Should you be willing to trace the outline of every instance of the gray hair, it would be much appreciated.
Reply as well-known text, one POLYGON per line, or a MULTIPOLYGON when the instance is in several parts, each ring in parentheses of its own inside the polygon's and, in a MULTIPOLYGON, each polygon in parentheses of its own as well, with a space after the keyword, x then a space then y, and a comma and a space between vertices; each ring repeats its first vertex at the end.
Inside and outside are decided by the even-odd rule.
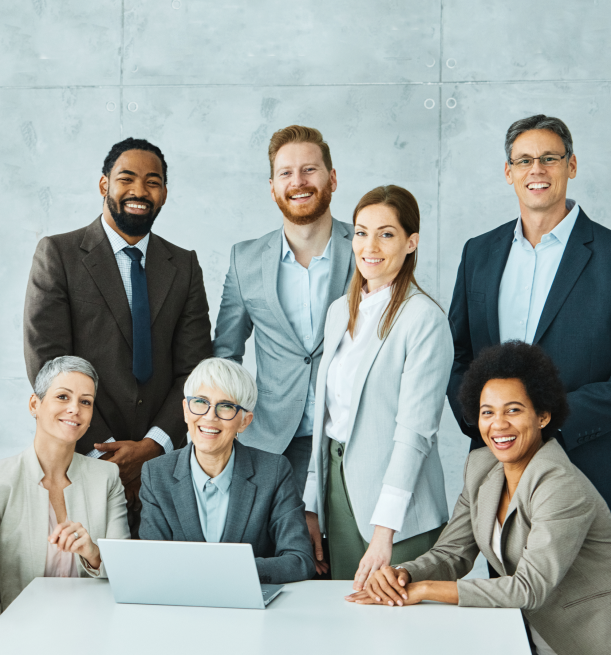
POLYGON ((95 389, 94 393, 97 394, 98 384, 99 378, 94 368, 88 361, 76 356, 60 356, 46 362, 37 375, 34 385, 34 394, 42 401, 47 393, 52 383, 59 374, 77 372, 85 375, 89 377, 93 380, 95 389))
POLYGON ((221 358, 212 357, 201 361, 191 373, 185 382, 184 389, 185 396, 195 396, 202 385, 215 388, 225 393, 238 404, 249 411, 253 411, 257 400, 258 392, 254 378, 245 368, 233 361, 221 358))
POLYGON ((573 142, 571 134, 565 123, 560 119, 540 114, 515 121, 508 129, 505 140, 505 152, 508 164, 510 164, 511 155, 514 142, 519 136, 525 132, 533 130, 548 130, 558 135, 562 140, 565 148, 567 164, 573 153, 573 142))

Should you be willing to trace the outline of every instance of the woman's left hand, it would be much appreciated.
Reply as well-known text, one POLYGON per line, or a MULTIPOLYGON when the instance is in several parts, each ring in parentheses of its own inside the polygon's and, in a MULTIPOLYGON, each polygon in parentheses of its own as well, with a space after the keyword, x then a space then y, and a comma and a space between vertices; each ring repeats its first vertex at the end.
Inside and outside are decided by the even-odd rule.
POLYGON ((58 524, 52 534, 48 537, 48 541, 53 544, 57 544, 58 549, 63 552, 70 552, 78 555, 87 561, 93 569, 99 569, 101 561, 99 548, 93 542, 90 536, 81 523, 66 520, 65 522, 58 524))
POLYGON ((359 604, 368 605, 370 604, 388 606, 406 606, 418 604, 426 599, 426 586, 420 582, 418 583, 410 583, 407 587, 408 600, 401 600, 401 604, 386 600, 372 598, 370 594, 365 590, 357 592, 345 597, 345 600, 359 604))
POLYGON ((374 530, 374 534, 367 550, 360 562, 359 567, 354 577, 353 589, 358 592, 362 591, 369 576, 383 566, 389 565, 391 561, 394 530, 380 526, 376 526, 374 530))

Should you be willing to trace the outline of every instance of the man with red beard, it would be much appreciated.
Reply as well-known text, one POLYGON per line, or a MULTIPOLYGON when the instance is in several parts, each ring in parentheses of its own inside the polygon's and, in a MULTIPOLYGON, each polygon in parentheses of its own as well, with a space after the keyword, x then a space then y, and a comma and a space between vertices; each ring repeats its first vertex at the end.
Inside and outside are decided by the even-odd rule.
POLYGON ((255 420, 240 437, 241 442, 266 451, 285 455, 291 463, 300 495, 304 490, 311 451, 316 377, 322 352, 325 317, 330 304, 346 293, 354 268, 351 243, 354 227, 332 218, 330 207, 331 197, 337 186, 336 172, 332 165, 329 147, 317 129, 293 125, 274 133, 269 146, 271 196, 283 214, 283 227, 255 240, 240 242, 233 247, 215 332, 214 355, 242 363, 246 342, 255 327, 258 399, 255 420))

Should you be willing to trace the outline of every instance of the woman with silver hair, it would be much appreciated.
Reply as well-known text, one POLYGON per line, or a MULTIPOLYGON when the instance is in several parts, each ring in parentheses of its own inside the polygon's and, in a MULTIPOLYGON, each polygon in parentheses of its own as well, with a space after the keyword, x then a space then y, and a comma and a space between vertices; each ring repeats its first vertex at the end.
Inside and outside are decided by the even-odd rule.
POLYGON ((36 421, 36 430, 33 444, 20 454, 0 461, 0 612, 5 609, 35 577, 106 577, 97 542, 98 538, 129 538, 125 498, 117 466, 112 463, 86 457, 74 452, 76 444, 89 428, 99 378, 89 362, 74 356, 62 356, 47 362, 38 373, 28 409, 36 421))
POLYGON ((257 393, 255 381, 243 367, 232 361, 219 358, 202 360, 185 382, 184 416, 192 443, 185 448, 145 463, 142 469, 140 497, 142 504, 139 538, 148 540, 247 543, 252 545, 261 582, 275 584, 291 582, 312 578, 315 570, 305 517, 304 504, 298 494, 291 466, 285 457, 243 445, 236 438, 252 422, 257 393))

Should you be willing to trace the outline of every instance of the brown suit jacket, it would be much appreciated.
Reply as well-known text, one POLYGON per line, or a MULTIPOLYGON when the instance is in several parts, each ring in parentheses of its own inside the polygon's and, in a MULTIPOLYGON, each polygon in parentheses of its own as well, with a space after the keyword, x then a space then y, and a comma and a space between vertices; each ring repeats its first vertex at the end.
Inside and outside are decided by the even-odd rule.
POLYGON ((27 372, 32 385, 43 363, 60 355, 77 355, 91 362, 100 378, 91 427, 76 446, 79 453, 88 453, 96 444, 113 437, 117 440, 141 440, 152 426, 156 426, 167 432, 176 448, 183 442, 186 431, 182 410, 183 386, 187 376, 201 360, 212 355, 208 307, 201 270, 195 252, 182 249, 151 233, 146 256, 146 271, 152 326, 153 374, 148 382, 140 385, 132 373, 132 319, 127 297, 112 248, 98 216, 90 226, 71 232, 43 238, 38 244, 34 257, 26 294, 24 321, 24 343, 27 372))

